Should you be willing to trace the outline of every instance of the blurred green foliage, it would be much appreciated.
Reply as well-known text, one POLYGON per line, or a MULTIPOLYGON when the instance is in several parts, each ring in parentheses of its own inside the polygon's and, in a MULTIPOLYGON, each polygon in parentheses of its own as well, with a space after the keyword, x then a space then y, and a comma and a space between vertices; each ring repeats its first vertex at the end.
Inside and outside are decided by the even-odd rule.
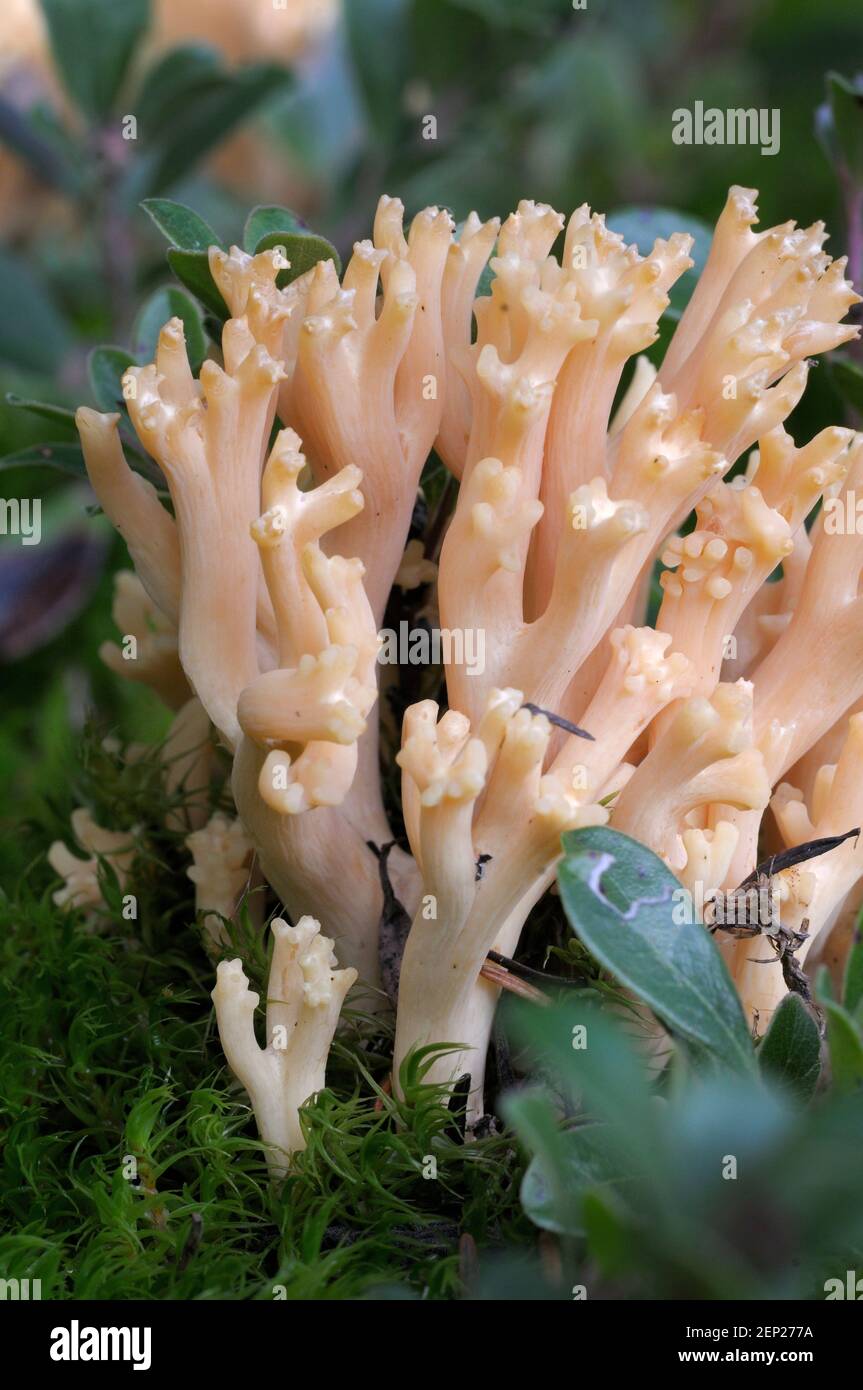
POLYGON ((522 1203, 536 1226, 562 1238, 561 1287, 580 1286, 590 1298, 823 1298, 825 1280, 859 1264, 863 1250, 863 1171, 858 1158, 863 1129, 863 1011, 860 1004, 863 940, 858 940, 849 957, 841 1002, 824 997, 814 1006, 788 993, 756 1049, 748 1036, 739 1000, 712 936, 698 923, 674 924, 671 893, 680 884, 648 848, 608 827, 568 832, 558 878, 564 909, 577 939, 665 1026, 664 1048, 646 1048, 618 1010, 600 1010, 594 989, 549 1009, 514 1004, 509 1011, 511 1033, 533 1057, 534 1084, 505 1096, 502 1109, 532 1158, 522 1185, 522 1203), (819 1038, 826 1019, 827 1046, 819 1038))

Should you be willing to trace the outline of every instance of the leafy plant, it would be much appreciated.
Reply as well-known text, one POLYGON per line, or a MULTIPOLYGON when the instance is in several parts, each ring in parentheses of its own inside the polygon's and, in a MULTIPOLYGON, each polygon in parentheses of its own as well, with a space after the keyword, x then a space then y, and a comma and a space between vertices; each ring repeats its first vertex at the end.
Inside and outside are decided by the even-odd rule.
POLYGON ((586 1288, 588 1297, 806 1298, 823 1296, 823 1278, 854 1263, 863 1237, 863 1177, 856 1154, 863 1131, 863 1094, 824 1098, 807 1108, 786 1089, 779 1091, 764 1077, 718 1070, 706 1075, 683 1064, 662 1098, 632 1041, 608 1015, 570 1004, 546 1009, 513 1008, 511 1026, 516 1039, 531 1050, 542 1071, 552 1074, 570 1115, 561 1129, 560 1101, 551 1090, 510 1096, 503 1109, 533 1157, 522 1185, 522 1204, 536 1225, 567 1240, 567 1279, 586 1288))

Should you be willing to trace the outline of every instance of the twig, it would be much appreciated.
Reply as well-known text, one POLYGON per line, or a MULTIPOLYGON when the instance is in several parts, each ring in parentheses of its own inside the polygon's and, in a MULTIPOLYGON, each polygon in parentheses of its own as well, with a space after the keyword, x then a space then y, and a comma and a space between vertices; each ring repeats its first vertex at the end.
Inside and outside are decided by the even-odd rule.
POLYGON ((560 976, 537 970, 509 958, 491 949, 488 953, 487 959, 506 968, 510 972, 527 981, 534 980, 540 985, 580 989, 584 987, 582 981, 560 976))
POLYGON ((561 728, 570 733, 595 742, 594 736, 564 717, 535 704, 531 702, 525 702, 521 707, 536 715, 541 713, 554 725, 561 728))
POLYGON ((853 837, 860 836, 860 826, 840 835, 819 838, 777 853, 757 866, 738 886, 735 893, 757 885, 759 879, 765 876, 769 878, 786 869, 828 852, 853 837))
POLYGON ((544 1004, 548 1002, 545 995, 533 985, 513 974, 508 970, 487 957, 480 971, 480 976, 494 984, 532 1002, 544 1004))

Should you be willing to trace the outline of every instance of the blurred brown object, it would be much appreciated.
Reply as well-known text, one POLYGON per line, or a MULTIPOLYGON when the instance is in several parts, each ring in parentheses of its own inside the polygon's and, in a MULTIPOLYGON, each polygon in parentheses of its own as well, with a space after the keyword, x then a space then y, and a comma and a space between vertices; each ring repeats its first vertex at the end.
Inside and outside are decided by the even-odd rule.
MULTIPOLYGON (((296 60, 309 46, 332 30, 339 12, 339 0, 232 0, 156 0, 153 9, 155 19, 150 48, 157 52, 181 43, 204 42, 217 46, 229 60, 241 63, 263 58, 287 61, 296 60)), ((0 80, 4 80, 10 71, 20 68, 50 72, 46 28, 38 0, 4 0, 0 20, 0 80)))
MULTIPOLYGON (((0 90, 16 104, 24 107, 37 97, 56 87, 53 78, 42 12, 36 0, 5 0, 0 17, 0 90)), ((31 216, 34 203, 44 196, 44 188, 33 176, 23 162, 5 148, 0 147, 0 232, 13 235, 24 226, 31 216)))
MULTIPOLYGON (((239 63, 264 60, 283 61, 288 67, 300 61, 331 34, 340 13, 340 0, 244 0, 157 0, 153 46, 159 51, 183 43, 202 41, 216 45, 230 62, 239 63)), ((217 181, 253 202, 275 201, 288 204, 301 212, 308 211, 308 191, 299 172, 290 168, 283 150, 275 150, 253 125, 235 135, 215 152, 208 165, 217 181)))
MULTIPOLYGON (((179 44, 204 43, 217 47, 231 64, 267 60, 294 65, 332 32, 340 12, 340 0, 154 0, 154 28, 147 46, 148 58, 179 44)), ((39 96, 57 105, 63 100, 51 60, 45 24, 38 0, 4 0, 0 16, 0 88, 17 106, 26 107, 39 96)), ((216 178, 236 192, 255 196, 255 200, 292 200, 300 206, 304 201, 302 183, 286 169, 283 154, 276 155, 255 129, 239 133, 218 150, 208 164, 216 178)), ((0 149, 0 233, 14 234, 33 218, 34 203, 45 193, 19 159, 6 149, 0 149)))
POLYGON ((231 0, 158 0, 155 9, 154 43, 160 49, 192 41, 206 41, 219 47, 228 59, 235 62, 246 62, 264 58, 287 61, 297 59, 313 44, 331 31, 339 11, 339 0, 231 0))
POLYGON ((47 63, 45 27, 37 0, 5 0, 0 20, 0 80, 4 80, 9 72, 16 67, 45 67, 47 63))

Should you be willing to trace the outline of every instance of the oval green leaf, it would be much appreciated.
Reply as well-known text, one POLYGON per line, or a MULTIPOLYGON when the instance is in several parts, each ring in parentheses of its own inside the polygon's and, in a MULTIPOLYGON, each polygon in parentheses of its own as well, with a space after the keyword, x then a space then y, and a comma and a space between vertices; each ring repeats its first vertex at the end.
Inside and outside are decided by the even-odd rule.
POLYGON ((167 257, 170 266, 178 278, 205 307, 222 323, 229 319, 230 313, 214 280, 210 269, 207 251, 188 251, 173 247, 168 250, 167 257))
POLYGON ((110 113, 136 49, 146 32, 151 18, 149 0, 47 0, 41 2, 57 69, 69 94, 83 112, 91 118, 102 119, 110 113))
POLYGON ((846 1011, 855 1016, 863 999, 863 938, 860 934, 860 929, 858 924, 857 934, 849 953, 845 970, 843 990, 843 1003, 846 1011))
POLYGON ((833 1088, 840 1092, 863 1091, 863 1037, 854 1020, 840 1005, 828 1000, 823 1005, 827 1020, 827 1032, 833 1088))
POLYGON ((140 205, 173 247, 187 251, 206 251, 211 245, 222 246, 219 237, 202 217, 193 210, 182 204, 163 198, 150 198, 142 201, 140 205))
POLYGON ((87 475, 80 446, 76 443, 64 442, 53 442, 37 445, 32 445, 0 458, 0 471, 5 471, 19 467, 28 467, 37 466, 50 468, 67 476, 79 479, 86 479, 87 475))
POLYGON ((122 390, 121 379, 128 367, 137 365, 136 358, 126 350, 115 346, 100 346, 92 349, 88 359, 88 371, 91 388, 100 411, 113 413, 119 411, 125 414, 126 408, 122 390))
POLYGON ((709 934, 699 922, 674 923, 673 912, 683 890, 679 881, 651 850, 630 837, 606 827, 589 827, 563 835, 564 856, 557 874, 561 898, 571 927, 601 965, 646 1003, 675 1037, 703 1059, 705 1055, 742 1073, 754 1070, 754 1053, 740 1002, 724 961, 709 934))
POLYGON ((809 1100, 816 1090, 821 1070, 821 1043, 817 1023, 798 994, 788 993, 775 1012, 757 1055, 762 1075, 774 1077, 786 1085, 803 1101, 809 1100))
POLYGON ((276 282, 281 289, 313 268, 318 261, 330 260, 334 262, 337 274, 341 275, 341 262, 337 251, 325 238, 313 233, 293 233, 282 230, 271 232, 260 239, 255 248, 255 254, 277 247, 283 247, 291 268, 280 273, 276 282))

